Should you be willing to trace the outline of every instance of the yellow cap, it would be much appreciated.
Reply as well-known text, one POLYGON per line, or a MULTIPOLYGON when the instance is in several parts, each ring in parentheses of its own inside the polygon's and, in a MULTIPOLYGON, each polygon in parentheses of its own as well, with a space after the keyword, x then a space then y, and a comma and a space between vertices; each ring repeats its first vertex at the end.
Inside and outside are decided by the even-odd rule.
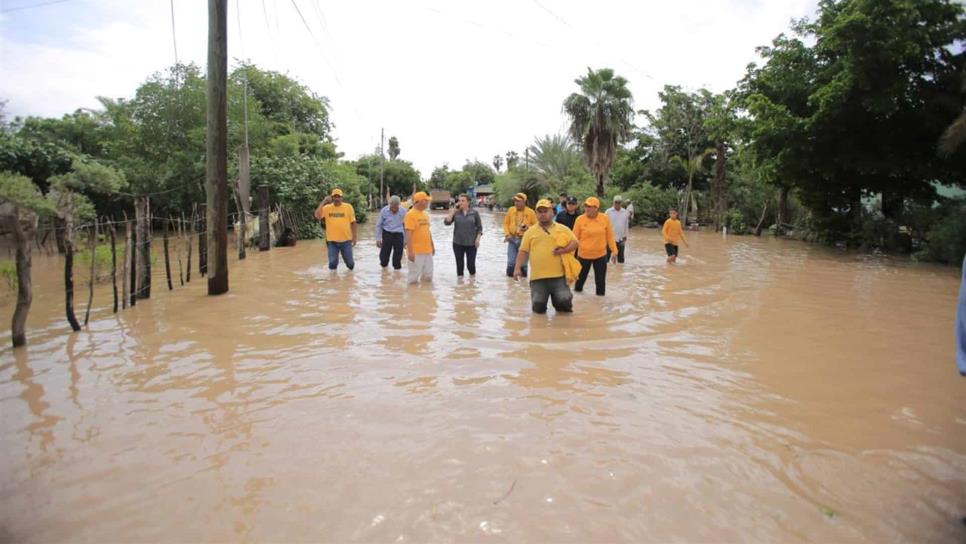
POLYGON ((334 197, 337 196, 343 196, 343 193, 341 189, 336 188, 334 189, 333 189, 330 196, 334 197))
POLYGON ((514 200, 521 200, 525 202, 527 201, 527 197, 526 194, 522 193, 518 193, 514 196, 514 200))
POLYGON ((535 209, 546 208, 553 208, 553 206, 549 199, 542 199, 537 202, 535 209))
POLYGON ((599 209, 600 203, 597 197, 588 197, 584 202, 584 206, 598 207, 599 209))
POLYGON ((428 194, 422 191, 418 192, 413 195, 413 200, 414 202, 418 202, 426 200, 430 200, 430 198, 428 194))

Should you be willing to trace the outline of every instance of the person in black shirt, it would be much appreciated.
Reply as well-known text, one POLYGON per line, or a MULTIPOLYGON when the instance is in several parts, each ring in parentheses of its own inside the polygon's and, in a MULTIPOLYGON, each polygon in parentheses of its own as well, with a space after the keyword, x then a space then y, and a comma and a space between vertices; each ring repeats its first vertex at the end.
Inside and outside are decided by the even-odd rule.
POLYGON ((574 196, 570 196, 567 200, 565 208, 556 215, 555 221, 573 230, 576 219, 578 217, 577 210, 577 198, 574 196))

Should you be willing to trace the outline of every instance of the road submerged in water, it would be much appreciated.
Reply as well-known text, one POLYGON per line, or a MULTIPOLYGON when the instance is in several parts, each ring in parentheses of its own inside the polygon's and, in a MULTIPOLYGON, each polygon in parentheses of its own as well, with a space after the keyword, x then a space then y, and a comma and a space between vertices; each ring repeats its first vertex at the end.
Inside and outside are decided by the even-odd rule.
MULTIPOLYGON (((231 292, 207 298, 203 277, 169 292, 163 282, 163 266, 155 267, 153 297, 115 315, 110 310, 110 285, 98 285, 89 329, 71 335, 63 317, 62 262, 35 254, 35 297, 25 350, 0 349, 0 541, 33 542, 178 541, 675 541, 706 542, 788 541, 833 542, 961 541, 966 533, 966 382, 954 369, 952 326, 959 278, 957 270, 835 251, 792 241, 695 233, 677 265, 666 265, 658 231, 632 229, 626 264, 609 267, 607 297, 576 294, 574 315, 531 315, 527 285, 507 279, 499 216, 485 213, 477 278, 458 280, 442 213, 431 216, 438 249, 434 284, 407 288, 404 273, 380 270, 370 225, 361 225, 355 271, 328 272, 320 240, 258 254, 231 264, 231 292)), ((0 300, 0 316, 13 313, 10 299, 0 300)))

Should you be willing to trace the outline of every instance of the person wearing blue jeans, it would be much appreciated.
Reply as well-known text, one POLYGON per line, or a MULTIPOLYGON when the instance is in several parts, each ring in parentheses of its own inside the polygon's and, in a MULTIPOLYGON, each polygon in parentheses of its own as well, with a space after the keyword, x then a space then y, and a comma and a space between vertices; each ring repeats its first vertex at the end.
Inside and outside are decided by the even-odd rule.
MULTIPOLYGON (((512 277, 513 272, 516 262, 522 238, 512 237, 507 240, 507 276, 512 277)), ((528 266, 525 258, 521 265, 522 276, 527 278, 528 266)))
POLYGON ((333 242, 327 242, 328 258, 328 268, 331 270, 337 270, 340 253, 348 270, 354 270, 353 247, 353 241, 333 242))
POLYGON ((343 192, 337 188, 319 205, 315 213, 315 217, 323 222, 326 236, 328 255, 328 269, 335 271, 338 266, 338 258, 340 253, 349 271, 354 268, 353 249, 357 241, 357 228, 356 219, 352 205, 343 201, 343 192))

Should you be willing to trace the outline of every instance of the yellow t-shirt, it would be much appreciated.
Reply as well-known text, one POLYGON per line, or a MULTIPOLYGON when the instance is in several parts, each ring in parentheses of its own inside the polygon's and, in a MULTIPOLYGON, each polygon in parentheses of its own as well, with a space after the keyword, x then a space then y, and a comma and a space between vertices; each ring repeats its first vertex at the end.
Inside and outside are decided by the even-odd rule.
POLYGON ((503 227, 505 234, 515 236, 522 236, 523 232, 522 225, 529 227, 537 224, 537 218, 533 209, 526 207, 519 213, 515 206, 508 210, 504 219, 503 227))
POLYGON ((430 231, 430 219, 429 215, 426 211, 422 211, 412 208, 406 214, 404 220, 404 228, 408 233, 411 238, 413 250, 415 254, 431 254, 433 249, 430 231))
POLYGON ((608 248, 614 253, 618 253, 612 227, 609 218, 604 213, 598 213, 594 219, 590 219, 585 213, 576 218, 573 231, 579 243, 578 256, 584 259, 595 259, 605 256, 608 248))
POLYGON ((319 206, 315 213, 316 218, 320 219, 325 221, 326 240, 330 242, 343 242, 352 240, 351 224, 356 223, 356 219, 352 205, 344 202, 340 206, 336 206, 332 203, 319 206))
POLYGON ((565 272, 561 256, 553 254, 553 250, 559 246, 555 238, 565 237, 571 240, 575 239, 573 233, 564 225, 554 223, 548 229, 549 233, 538 225, 527 230, 522 239, 520 250, 528 252, 530 281, 550 278, 565 277, 565 272))
POLYGON ((675 245, 680 245, 681 240, 684 239, 683 229, 680 220, 674 219, 667 219, 662 228, 662 233, 665 243, 669 243, 675 245))

